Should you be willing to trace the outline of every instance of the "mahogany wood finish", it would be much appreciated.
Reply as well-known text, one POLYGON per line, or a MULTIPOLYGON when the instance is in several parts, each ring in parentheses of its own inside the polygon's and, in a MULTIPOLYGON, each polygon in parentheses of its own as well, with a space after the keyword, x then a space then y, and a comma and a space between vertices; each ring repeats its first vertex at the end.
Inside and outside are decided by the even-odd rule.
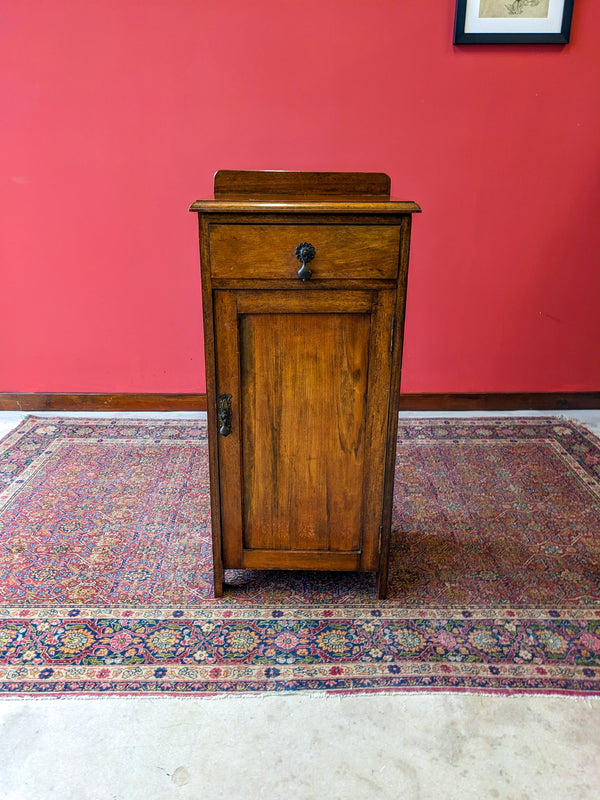
POLYGON ((367 571, 378 576, 379 597, 385 597, 394 472, 396 429, 411 217, 420 208, 412 202, 390 202, 388 176, 382 174, 253 172, 219 171, 215 178, 215 199, 195 202, 190 208, 199 214, 206 356, 215 596, 222 596, 224 569, 294 569, 367 571))
POLYGON ((355 278, 394 279, 398 273, 399 228, 382 225, 361 226, 351 225, 326 226, 322 225, 245 225, 235 226, 214 224, 211 228, 210 242, 211 250, 211 274, 214 279, 235 277, 239 279, 296 279, 299 263, 295 253, 295 246, 306 241, 314 246, 318 260, 312 269, 311 280, 355 278))
POLYGON ((253 199, 260 200, 275 196, 281 196, 289 200, 298 199, 302 201, 336 197, 367 198, 371 200, 389 200, 391 182, 389 176, 383 173, 296 172, 284 171, 243 171, 219 170, 214 177, 214 199, 253 199))

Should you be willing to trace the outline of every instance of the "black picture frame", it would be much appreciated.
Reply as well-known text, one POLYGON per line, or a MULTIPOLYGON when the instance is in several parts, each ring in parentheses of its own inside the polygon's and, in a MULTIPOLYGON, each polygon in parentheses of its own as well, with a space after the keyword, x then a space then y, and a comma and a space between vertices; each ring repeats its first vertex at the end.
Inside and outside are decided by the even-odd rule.
MULTIPOLYGON (((456 5, 454 36, 454 45, 475 44, 563 44, 569 43, 574 0, 563 0, 561 31, 533 33, 535 32, 516 33, 509 30, 505 32, 475 33, 465 31, 467 6, 468 0, 457 0, 456 5)), ((507 4, 515 0, 506 0, 507 4)))

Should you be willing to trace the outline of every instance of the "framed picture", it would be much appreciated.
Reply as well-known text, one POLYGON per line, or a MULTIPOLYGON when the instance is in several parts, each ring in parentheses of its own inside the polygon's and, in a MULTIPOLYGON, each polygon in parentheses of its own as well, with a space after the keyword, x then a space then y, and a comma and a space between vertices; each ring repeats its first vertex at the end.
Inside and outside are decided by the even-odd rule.
POLYGON ((574 0, 457 0, 455 21, 454 44, 523 43, 534 44, 563 44, 569 41, 574 0))

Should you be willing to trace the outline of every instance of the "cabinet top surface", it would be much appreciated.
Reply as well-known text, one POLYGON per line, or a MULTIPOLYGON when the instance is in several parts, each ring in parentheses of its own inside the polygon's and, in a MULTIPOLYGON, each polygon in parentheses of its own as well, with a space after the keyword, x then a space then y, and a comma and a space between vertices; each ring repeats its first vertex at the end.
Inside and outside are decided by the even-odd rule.
POLYGON ((230 170, 220 170, 214 176, 214 199, 199 200, 191 205, 190 211, 206 213, 254 213, 258 212, 279 213, 365 213, 382 214, 415 213, 421 210, 417 204, 410 201, 394 200, 390 198, 390 177, 383 173, 254 171, 230 170))
POLYGON ((189 211, 205 213, 254 213, 258 212, 279 213, 300 213, 304 212, 319 213, 404 214, 421 212, 420 206, 411 201, 398 201, 394 200, 382 201, 339 199, 299 200, 269 198, 268 200, 223 200, 209 199, 196 201, 190 206, 189 211))

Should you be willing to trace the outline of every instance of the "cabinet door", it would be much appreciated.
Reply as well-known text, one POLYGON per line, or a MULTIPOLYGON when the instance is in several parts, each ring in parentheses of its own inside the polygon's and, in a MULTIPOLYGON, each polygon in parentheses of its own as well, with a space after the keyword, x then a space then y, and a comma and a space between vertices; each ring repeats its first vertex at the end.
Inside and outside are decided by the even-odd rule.
POLYGON ((231 417, 230 434, 218 436, 219 482, 224 568, 291 568, 377 571, 383 494, 391 360, 390 335, 395 296, 393 290, 311 290, 303 291, 214 291, 217 397, 230 395, 231 417))

